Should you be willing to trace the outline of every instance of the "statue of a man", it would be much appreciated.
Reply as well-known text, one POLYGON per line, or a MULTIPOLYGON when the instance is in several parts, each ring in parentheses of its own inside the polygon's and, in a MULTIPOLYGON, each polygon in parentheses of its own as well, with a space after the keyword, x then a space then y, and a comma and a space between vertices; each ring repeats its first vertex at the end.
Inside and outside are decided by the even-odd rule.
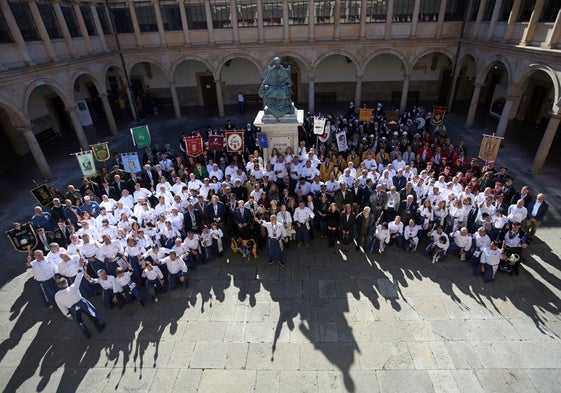
POLYGON ((263 98, 265 109, 265 114, 269 114, 273 116, 277 119, 286 114, 293 114, 295 111, 291 98, 291 88, 292 84, 290 67, 282 67, 280 58, 276 57, 268 70, 267 75, 261 85, 259 91, 259 96, 263 98))

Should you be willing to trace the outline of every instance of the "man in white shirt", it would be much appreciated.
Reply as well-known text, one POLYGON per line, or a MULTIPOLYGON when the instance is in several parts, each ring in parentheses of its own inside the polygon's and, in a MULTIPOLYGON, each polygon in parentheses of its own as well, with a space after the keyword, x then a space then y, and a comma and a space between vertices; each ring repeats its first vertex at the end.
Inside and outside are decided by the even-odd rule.
POLYGON ((171 250, 168 256, 161 259, 161 264, 165 264, 167 268, 168 272, 168 281, 169 289, 172 290, 177 287, 177 280, 186 288, 188 284, 187 274, 188 272, 187 266, 182 258, 173 250, 171 250))
POLYGON ((526 218, 528 214, 527 208, 524 205, 524 199, 519 199, 516 204, 513 204, 508 207, 507 217, 511 223, 517 222, 522 223, 526 218))
POLYGON ((118 302, 118 297, 115 295, 118 291, 117 284, 114 276, 106 274, 105 270, 99 269, 97 272, 98 278, 92 279, 91 283, 100 285, 102 289, 102 296, 104 304, 106 308, 110 308, 118 302))
POLYGON ((495 274, 498 269, 500 263, 501 257, 501 251, 498 247, 498 242, 492 241, 489 247, 485 247, 481 252, 479 264, 476 267, 473 273, 474 277, 482 273, 484 274, 484 282, 487 283, 493 281, 495 274))
POLYGON ((310 233, 311 225, 311 221, 315 216, 313 212, 306 206, 304 201, 300 201, 299 207, 295 209, 293 220, 296 224, 296 241, 299 242, 299 247, 304 244, 308 247, 311 239, 310 233))
POLYGON ((450 236, 454 241, 450 244, 449 251, 450 255, 454 251, 459 250, 460 254, 460 260, 465 262, 467 253, 469 252, 472 246, 473 240, 466 227, 462 227, 462 228, 450 234, 450 236))
POLYGON ((277 222, 277 218, 274 214, 270 216, 270 223, 262 220, 255 216, 255 221, 264 227, 267 231, 268 236, 267 239, 267 251, 269 258, 269 264, 272 264, 276 260, 281 266, 285 266, 284 260, 283 247, 281 242, 288 242, 288 234, 283 224, 277 222))
POLYGON ((91 333, 84 323, 82 318, 83 314, 89 317, 99 332, 104 331, 105 324, 95 308, 90 302, 81 295, 79 287, 83 277, 83 273, 80 269, 76 277, 76 281, 69 287, 67 279, 60 277, 57 281, 57 285, 59 289, 55 296, 56 303, 63 315, 70 320, 74 320, 82 332, 87 338, 91 338, 91 333))
POLYGON ((34 258, 33 261, 30 254, 27 258, 27 262, 26 267, 31 268, 35 280, 38 284, 42 300, 45 306, 53 310, 55 303, 55 294, 57 289, 54 277, 58 270, 58 266, 55 264, 46 260, 42 250, 36 250, 33 254, 34 258))

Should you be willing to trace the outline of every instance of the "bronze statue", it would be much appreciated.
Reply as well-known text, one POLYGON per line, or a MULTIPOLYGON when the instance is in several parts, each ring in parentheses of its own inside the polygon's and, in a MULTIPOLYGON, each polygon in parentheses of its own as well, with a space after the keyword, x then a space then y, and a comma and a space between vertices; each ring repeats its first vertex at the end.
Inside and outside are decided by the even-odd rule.
POLYGON ((292 84, 290 67, 282 67, 280 58, 276 57, 268 70, 267 75, 261 85, 259 91, 259 96, 263 98, 265 107, 264 110, 265 114, 271 115, 278 119, 286 114, 295 114, 295 108, 290 97, 292 93, 291 88, 292 84))

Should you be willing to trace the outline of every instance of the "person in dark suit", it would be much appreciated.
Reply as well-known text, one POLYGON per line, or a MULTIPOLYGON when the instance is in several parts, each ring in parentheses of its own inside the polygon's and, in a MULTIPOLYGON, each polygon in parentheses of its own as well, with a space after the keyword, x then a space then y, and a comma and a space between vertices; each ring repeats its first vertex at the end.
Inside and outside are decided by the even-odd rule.
POLYGON ((356 243, 355 250, 359 252, 360 246, 363 246, 364 251, 368 249, 368 242, 371 237, 372 229, 375 228, 375 220, 374 216, 371 212, 371 208, 367 206, 363 208, 362 212, 358 213, 355 218, 355 233, 356 243))
POLYGON ((521 199, 524 201, 524 205, 527 209, 533 199, 529 191, 529 187, 527 186, 523 186, 520 192, 521 193, 517 193, 510 199, 510 204, 516 204, 519 199, 521 199))
POLYGON ((352 200, 352 206, 354 214, 358 213, 362 206, 364 197, 364 190, 362 186, 361 188, 360 181, 361 180, 355 179, 353 186, 350 191, 351 192, 352 200))
POLYGON ((142 184, 141 178, 138 174, 134 173, 130 173, 130 178, 125 182, 126 189, 130 192, 128 193, 133 194, 135 191, 135 186, 138 182, 142 184))
POLYGON ((341 221, 340 225, 342 237, 341 244, 341 250, 345 252, 349 250, 349 244, 353 236, 354 227, 355 223, 355 216, 352 212, 352 208, 351 204, 346 204, 344 207, 344 211, 341 215, 341 221))
POLYGON ((378 220, 382 213, 385 206, 387 202, 387 194, 385 190, 385 186, 382 184, 378 184, 375 191, 371 194, 370 199, 370 204, 373 210, 374 215, 376 220, 378 220))
POLYGON ((415 203, 413 195, 409 194, 411 195, 407 195, 406 199, 400 202, 397 214, 402 218, 402 222, 406 222, 408 223, 410 219, 416 220, 416 216, 418 205, 415 203))
POLYGON ((250 209, 244 206, 244 200, 238 201, 238 207, 234 211, 234 215, 235 229, 237 234, 244 239, 248 239, 250 236, 250 231, 251 225, 254 219, 253 215, 250 210, 250 209))
POLYGON ((112 198, 114 199, 115 194, 115 190, 108 182, 104 180, 102 183, 102 186, 100 190, 100 194, 102 195, 106 195, 110 198, 112 198))
POLYGON ((122 180, 120 175, 115 175, 114 177, 114 181, 111 185, 112 188, 113 186, 114 192, 113 190, 113 195, 109 195, 112 199, 118 200, 121 198, 122 192, 123 190, 127 189, 126 184, 126 182, 122 180))
POLYGON ((149 164, 145 164, 147 165, 144 165, 140 175, 142 182, 142 186, 147 189, 152 191, 159 181, 159 177, 156 171, 152 170, 149 164))
POLYGON ((70 237, 74 232, 74 227, 71 225, 66 225, 66 220, 59 220, 57 223, 57 227, 51 233, 51 241, 56 243, 62 248, 67 248, 70 243, 70 237))
POLYGON ((393 184, 398 192, 402 190, 406 186, 407 182, 407 178, 403 175, 403 169, 399 169, 396 174, 392 179, 393 184))
POLYGON ((202 216, 200 212, 194 208, 192 203, 188 203, 187 208, 184 214, 184 227, 185 233, 191 231, 198 234, 202 231, 202 216))
POLYGON ((545 197, 543 193, 541 193, 536 196, 536 200, 531 202, 528 206, 527 210, 528 214, 526 222, 527 230, 530 240, 534 237, 537 230, 543 221, 548 210, 549 206, 547 202, 545 202, 545 197))
POLYGON ((353 199, 353 195, 352 194, 347 188, 347 187, 346 183, 342 181, 341 183, 340 181, 340 189, 334 192, 334 202, 336 203, 337 207, 339 210, 343 211, 344 206, 348 204, 352 206, 353 199))
POLYGON ((219 196, 213 195, 211 199, 211 203, 206 206, 205 211, 207 218, 211 224, 214 222, 218 223, 220 227, 224 218, 226 212, 226 209, 223 203, 219 201, 219 196))

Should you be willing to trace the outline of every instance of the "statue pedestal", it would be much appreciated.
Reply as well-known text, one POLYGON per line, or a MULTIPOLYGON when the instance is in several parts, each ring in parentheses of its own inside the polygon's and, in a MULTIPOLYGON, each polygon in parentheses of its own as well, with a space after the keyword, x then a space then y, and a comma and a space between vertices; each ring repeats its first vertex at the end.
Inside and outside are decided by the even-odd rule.
POLYGON ((304 121, 304 110, 296 110, 296 114, 292 115, 284 115, 278 119, 270 115, 265 115, 262 109, 257 115, 254 121, 254 126, 261 128, 261 132, 266 134, 268 142, 268 148, 263 149, 264 155, 264 163, 267 164, 270 153, 273 148, 277 148, 283 155, 287 147, 291 147, 293 154, 296 154, 298 145, 298 126, 302 125, 304 121))

